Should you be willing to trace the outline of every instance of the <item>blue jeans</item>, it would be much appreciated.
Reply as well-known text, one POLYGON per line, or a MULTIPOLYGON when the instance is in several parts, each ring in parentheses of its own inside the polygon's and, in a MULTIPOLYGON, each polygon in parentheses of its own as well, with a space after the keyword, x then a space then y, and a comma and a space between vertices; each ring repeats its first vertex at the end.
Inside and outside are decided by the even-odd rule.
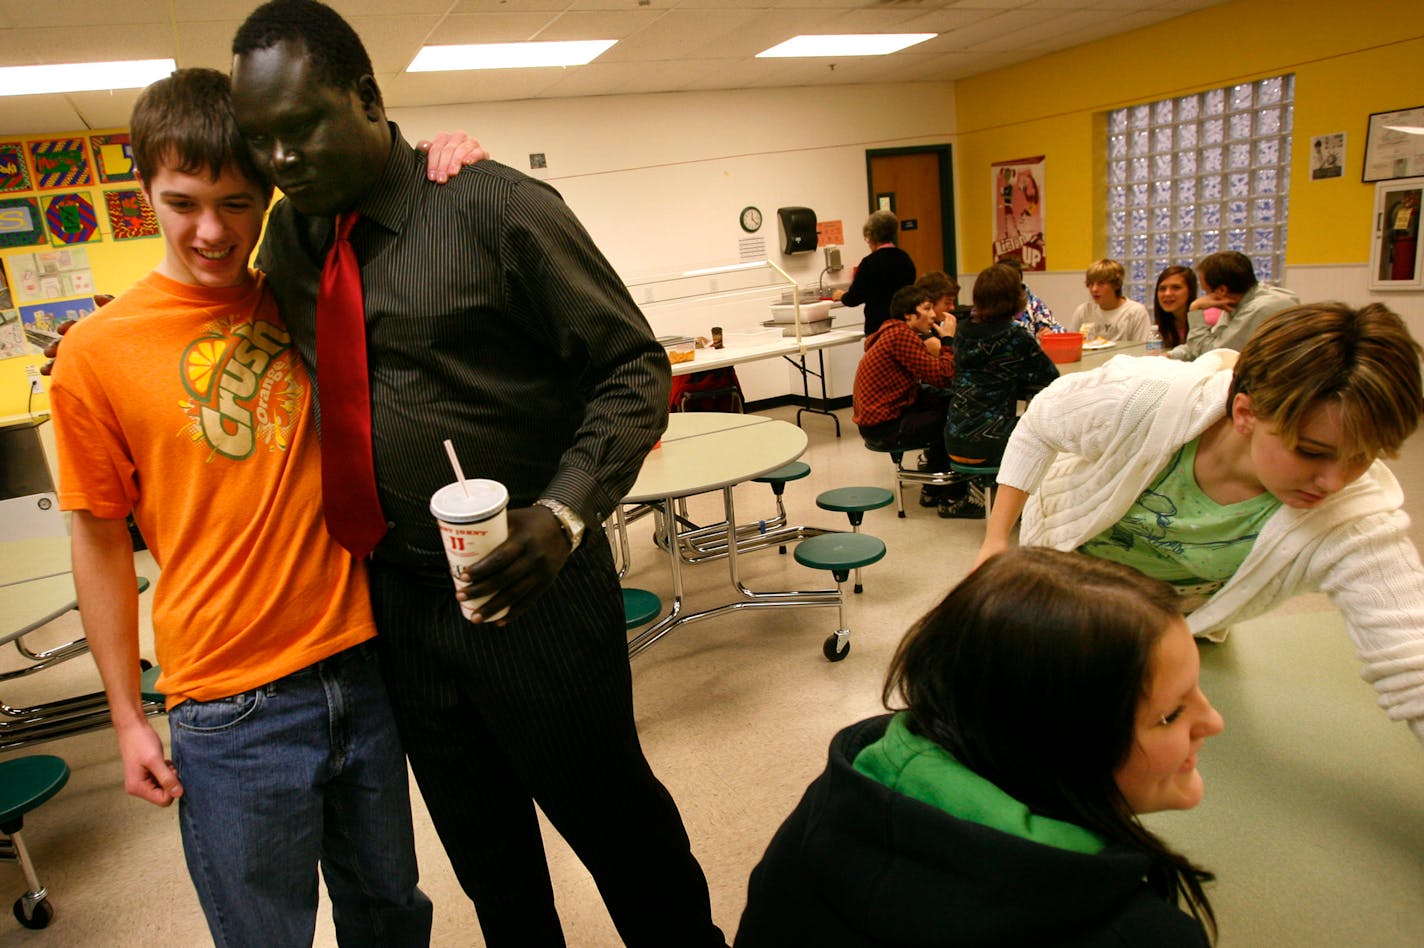
POLYGON ((431 901, 419 890, 406 766, 372 643, 364 643, 255 690, 208 702, 185 701, 170 712, 172 756, 184 788, 179 814, 186 862, 217 946, 292 946, 312 944, 318 900, 318 862, 326 882, 340 945, 428 945, 432 918, 431 901))

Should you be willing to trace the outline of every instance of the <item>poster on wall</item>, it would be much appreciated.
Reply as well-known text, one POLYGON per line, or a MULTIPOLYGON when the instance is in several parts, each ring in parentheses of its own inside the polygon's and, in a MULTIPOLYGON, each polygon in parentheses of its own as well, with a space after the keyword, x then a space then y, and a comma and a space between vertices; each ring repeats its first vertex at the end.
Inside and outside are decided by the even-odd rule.
POLYGON ((1318 180, 1341 177, 1345 156, 1346 135, 1342 132, 1313 137, 1310 158, 1311 180, 1318 180))
POLYGON ((89 136, 99 182, 104 184, 126 182, 135 180, 135 169, 132 152, 131 139, 129 133, 115 133, 111 134, 89 136))
POLYGON ((98 240, 99 234, 97 217, 93 203, 86 193, 74 192, 44 198, 45 221, 53 244, 61 246, 98 240))
POLYGON ((47 243, 37 199, 32 197, 0 199, 0 248, 24 247, 47 243))
POLYGON ((94 293, 94 283, 86 250, 81 248, 51 250, 30 254, 15 254, 4 258, 16 302, 24 304, 55 300, 94 293))
POLYGON ((1042 271, 1047 269, 1044 230, 1044 196, 1045 164, 1044 155, 1007 161, 996 162, 991 165, 994 215, 992 258, 995 262, 1011 258, 1020 259, 1025 271, 1042 271))
POLYGON ((28 349, 18 311, 14 307, 13 299, 4 272, 4 268, 0 265, 0 360, 28 354, 28 349))
POLYGON ((145 237, 156 237, 160 233, 156 216, 141 189, 123 189, 103 192, 113 238, 117 241, 145 237))
POLYGON ((22 143, 18 142, 0 143, 0 192, 6 192, 30 190, 31 185, 22 143))
POLYGON ((35 178, 35 188, 43 190, 89 185, 93 183, 85 141, 80 138, 31 141, 27 143, 35 178))
POLYGON ((41 304, 20 307, 20 315, 25 337, 34 352, 39 353, 47 346, 57 342, 61 338, 56 328, 60 323, 79 319, 93 312, 97 307, 91 295, 77 299, 49 301, 41 304))

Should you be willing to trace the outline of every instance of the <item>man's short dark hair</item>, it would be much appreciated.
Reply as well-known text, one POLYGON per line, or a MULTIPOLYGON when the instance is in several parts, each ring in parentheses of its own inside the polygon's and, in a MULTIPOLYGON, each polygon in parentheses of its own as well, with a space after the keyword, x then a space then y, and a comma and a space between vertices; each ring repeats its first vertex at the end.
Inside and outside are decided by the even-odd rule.
POLYGON ((271 0, 252 12, 240 27, 234 37, 232 52, 236 56, 271 47, 285 41, 299 42, 304 46, 317 78, 330 85, 343 88, 354 87, 362 77, 371 76, 374 84, 374 72, 368 53, 356 32, 334 9, 315 0, 271 0))
POLYGON ((270 199, 271 185, 255 163, 239 130, 232 111, 230 79, 225 73, 203 68, 180 69, 146 87, 135 102, 129 123, 135 165, 146 186, 166 167, 190 175, 207 174, 214 182, 230 167, 257 184, 270 199))
POLYGON ((1230 292, 1243 294, 1256 285, 1258 281, 1250 258, 1238 251, 1221 251, 1207 256, 1197 263, 1196 269, 1205 285, 1214 289, 1225 289, 1230 292))
POLYGON ((913 284, 896 291, 889 304, 889 314, 891 318, 903 319, 915 313, 922 303, 934 301, 929 292, 913 284))

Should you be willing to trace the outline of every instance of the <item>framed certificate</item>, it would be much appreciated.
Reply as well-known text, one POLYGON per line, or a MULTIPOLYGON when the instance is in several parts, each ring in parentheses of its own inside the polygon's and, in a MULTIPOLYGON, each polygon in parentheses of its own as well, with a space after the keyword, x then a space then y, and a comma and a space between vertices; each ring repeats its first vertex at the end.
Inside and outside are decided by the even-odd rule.
POLYGON ((1394 111, 1374 113, 1369 116, 1362 174, 1363 183, 1424 175, 1424 106, 1394 111))

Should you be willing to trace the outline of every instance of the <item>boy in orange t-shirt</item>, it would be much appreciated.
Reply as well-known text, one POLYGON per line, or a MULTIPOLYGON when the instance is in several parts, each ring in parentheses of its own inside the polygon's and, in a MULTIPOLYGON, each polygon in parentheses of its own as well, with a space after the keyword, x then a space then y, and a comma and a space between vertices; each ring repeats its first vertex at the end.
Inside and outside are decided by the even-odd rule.
POLYGON ((131 121, 136 166, 165 236, 166 255, 154 272, 68 333, 52 389, 62 508, 73 511, 73 568, 86 635, 105 683, 129 793, 163 807, 178 798, 185 859, 217 944, 310 944, 315 926, 318 862, 326 880, 339 942, 428 944, 432 905, 419 889, 404 759, 371 641, 375 633, 364 569, 328 535, 321 510, 320 455, 313 417, 311 384, 265 283, 247 269, 270 195, 230 114, 228 77, 211 70, 187 69, 144 90, 131 121), (151 618, 170 718, 171 762, 139 705, 137 592, 126 516, 132 511, 161 569, 151 618))

